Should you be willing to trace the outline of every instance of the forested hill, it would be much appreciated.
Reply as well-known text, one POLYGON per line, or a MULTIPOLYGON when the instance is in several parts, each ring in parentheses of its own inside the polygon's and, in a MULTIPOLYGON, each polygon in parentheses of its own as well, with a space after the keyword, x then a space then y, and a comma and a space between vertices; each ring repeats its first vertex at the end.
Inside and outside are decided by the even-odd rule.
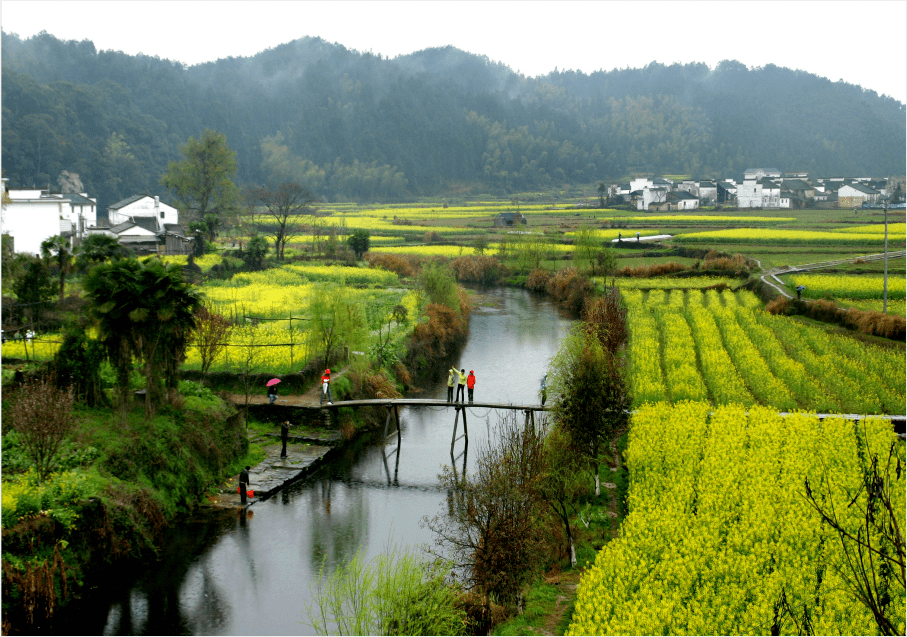
POLYGON ((152 57, 97 50, 91 42, 61 41, 46 33, 24 40, 4 32, 2 36, 2 157, 5 174, 16 186, 53 185, 63 169, 78 174, 101 208, 137 192, 166 195, 158 182, 168 162, 179 158, 179 148, 207 127, 223 133, 238 157, 238 185, 289 179, 299 181, 326 199, 391 200, 472 187, 478 192, 505 193, 624 178, 634 172, 734 177, 750 167, 768 166, 788 170, 807 170, 821 176, 884 176, 905 174, 905 105, 859 87, 776 66, 753 69, 729 60, 712 70, 702 63, 587 73, 564 71, 529 79, 499 63, 449 47, 429 50, 389 59, 308 37, 280 45, 249 58, 230 58, 191 67, 152 57))

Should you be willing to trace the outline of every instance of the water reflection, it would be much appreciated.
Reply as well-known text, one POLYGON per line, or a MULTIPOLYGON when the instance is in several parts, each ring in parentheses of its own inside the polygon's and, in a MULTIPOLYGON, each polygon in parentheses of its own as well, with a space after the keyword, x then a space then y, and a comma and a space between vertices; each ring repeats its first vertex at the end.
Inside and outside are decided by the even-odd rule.
MULTIPOLYGON (((312 634, 304 611, 322 563, 328 573, 362 549, 368 559, 394 545, 413 546, 432 544, 432 533, 418 524, 423 516, 435 516, 449 501, 437 478, 446 465, 462 478, 475 461, 467 451, 485 441, 496 411, 466 407, 457 424, 461 436, 466 415, 469 436, 450 446, 457 413, 449 407, 400 409, 401 445, 389 430, 385 446, 381 434, 348 447, 323 469, 252 508, 255 517, 217 516, 172 527, 159 562, 138 573, 125 573, 72 608, 58 624, 57 633, 124 634, 312 634)), ((475 400, 517 404, 537 404, 538 382, 572 321, 543 299, 519 290, 493 290, 485 294, 471 321, 470 338, 453 364, 476 373, 475 400)), ((427 389, 419 397, 446 397, 446 376, 443 369, 416 380, 427 389)))

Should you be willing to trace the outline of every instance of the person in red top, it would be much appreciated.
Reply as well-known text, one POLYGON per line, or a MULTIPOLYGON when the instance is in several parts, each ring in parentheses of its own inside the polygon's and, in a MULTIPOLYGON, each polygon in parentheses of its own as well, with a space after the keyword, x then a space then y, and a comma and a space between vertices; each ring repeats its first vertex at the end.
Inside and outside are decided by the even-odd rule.
POLYGON ((330 369, 326 369, 325 372, 321 377, 322 389, 320 405, 324 403, 325 396, 327 396, 329 406, 332 405, 332 395, 330 387, 331 378, 330 377, 330 369))
POLYGON ((476 379, 473 370, 470 370, 469 374, 467 378, 467 383, 468 399, 471 404, 473 401, 473 395, 476 379))

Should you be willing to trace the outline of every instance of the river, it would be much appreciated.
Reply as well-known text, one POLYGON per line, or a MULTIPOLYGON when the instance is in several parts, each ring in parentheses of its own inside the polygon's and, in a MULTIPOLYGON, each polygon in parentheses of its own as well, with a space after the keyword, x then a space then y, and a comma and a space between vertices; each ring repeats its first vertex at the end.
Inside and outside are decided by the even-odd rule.
MULTIPOLYGON (((419 524, 423 517, 441 513, 446 499, 437 479, 442 465, 451 463, 450 448, 454 409, 418 407, 401 409, 402 448, 386 464, 379 438, 357 441, 312 475, 251 508, 251 516, 243 518, 232 512, 204 515, 174 525, 168 530, 160 561, 137 573, 120 574, 89 592, 60 616, 55 631, 61 634, 191 634, 195 635, 314 634, 305 609, 321 565, 328 572, 361 550, 370 558, 394 546, 409 547, 432 543, 432 533, 419 524)), ((494 289, 481 292, 482 302, 472 315, 469 338, 456 360, 457 367, 476 371, 476 402, 537 404, 539 382, 573 320, 546 299, 522 290, 494 289)), ((468 411, 469 449, 466 458, 468 472, 490 426, 497 422, 498 412, 475 408, 468 411)), ((420 382, 425 389, 418 397, 445 398, 447 377, 439 371, 437 377, 420 382)), ((396 447, 395 435, 386 450, 396 447)), ((463 441, 457 442, 457 454, 462 450, 463 441)))

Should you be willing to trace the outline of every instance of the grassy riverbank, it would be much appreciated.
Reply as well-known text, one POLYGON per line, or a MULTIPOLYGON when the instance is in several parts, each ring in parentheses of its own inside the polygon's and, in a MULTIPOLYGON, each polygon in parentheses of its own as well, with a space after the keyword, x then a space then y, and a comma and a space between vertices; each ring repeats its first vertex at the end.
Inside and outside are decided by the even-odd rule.
MULTIPOLYGON (((147 559, 155 555, 164 528, 172 518, 199 505, 212 487, 256 459, 257 450, 248 445, 245 426, 236 410, 205 390, 190 383, 182 383, 182 408, 165 408, 148 420, 140 404, 122 415, 105 408, 74 407, 74 430, 60 449, 55 470, 40 482, 19 431, 4 427, 3 448, 2 522, 4 590, 3 603, 3 633, 40 631, 59 606, 77 593, 91 572, 116 561, 147 559)), ((4 413, 19 398, 20 388, 8 383, 3 388, 4 413)))

